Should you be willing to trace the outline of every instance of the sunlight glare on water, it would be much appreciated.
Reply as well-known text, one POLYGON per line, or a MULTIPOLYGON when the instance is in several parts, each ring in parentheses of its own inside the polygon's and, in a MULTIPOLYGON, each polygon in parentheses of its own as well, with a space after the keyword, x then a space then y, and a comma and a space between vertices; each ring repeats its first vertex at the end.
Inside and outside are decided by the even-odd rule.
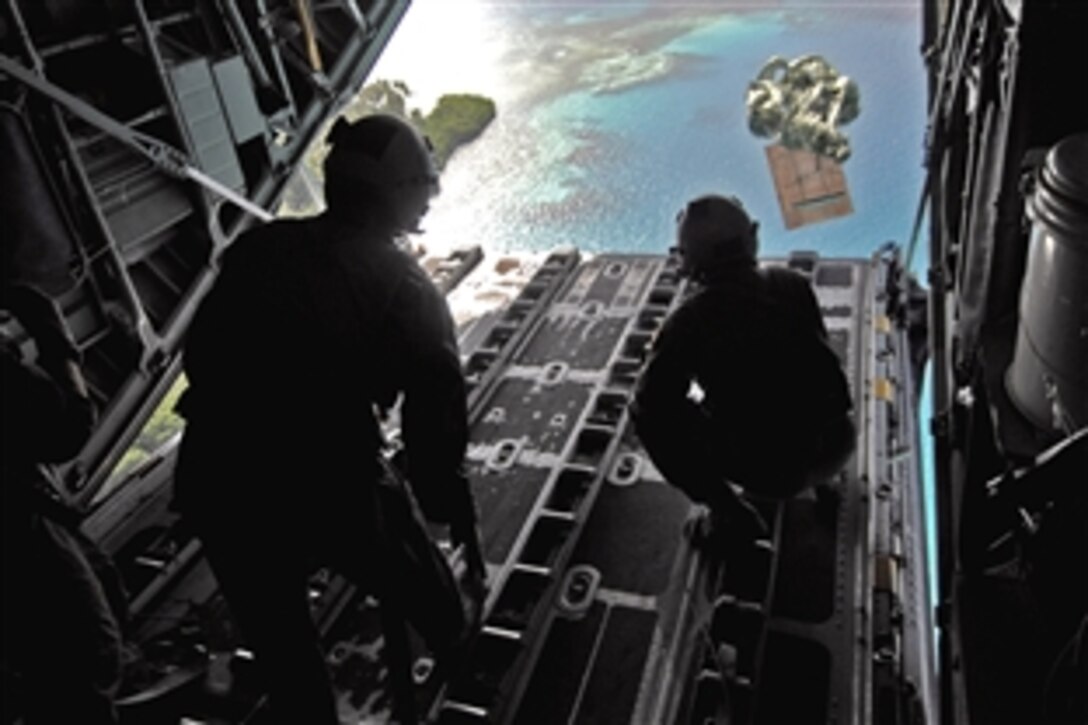
POLYGON ((889 239, 906 244, 922 179, 921 148, 925 117, 925 85, 919 48, 921 25, 918 7, 904 3, 844 7, 839 3, 746 4, 635 2, 487 2, 483 0, 416 0, 370 77, 405 81, 413 92, 410 102, 425 113, 443 93, 475 93, 494 99, 498 116, 478 139, 458 150, 443 173, 443 189, 426 221, 424 241, 431 250, 476 243, 491 251, 541 251, 565 244, 589 251, 660 252, 669 244, 674 213, 691 196, 716 191, 738 194, 760 222, 764 254, 781 254, 793 249, 813 249, 829 255, 865 257, 889 239), (861 115, 847 129, 855 155, 844 165, 855 213, 792 231, 784 226, 763 150, 767 142, 748 131, 744 99, 748 84, 772 54, 792 58, 819 53, 861 87, 861 115))

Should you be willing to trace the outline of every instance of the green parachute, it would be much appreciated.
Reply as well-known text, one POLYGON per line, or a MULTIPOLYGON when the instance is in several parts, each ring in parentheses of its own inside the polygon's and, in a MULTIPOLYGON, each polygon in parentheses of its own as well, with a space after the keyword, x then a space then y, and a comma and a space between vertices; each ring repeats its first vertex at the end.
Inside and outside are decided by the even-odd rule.
POLYGON ((818 55, 805 55, 790 61, 775 55, 765 63, 755 80, 750 83, 746 95, 749 128, 756 136, 774 139, 788 148, 806 149, 843 163, 851 153, 849 139, 837 128, 853 121, 860 114, 860 94, 857 84, 848 77, 837 72, 827 60, 818 55))

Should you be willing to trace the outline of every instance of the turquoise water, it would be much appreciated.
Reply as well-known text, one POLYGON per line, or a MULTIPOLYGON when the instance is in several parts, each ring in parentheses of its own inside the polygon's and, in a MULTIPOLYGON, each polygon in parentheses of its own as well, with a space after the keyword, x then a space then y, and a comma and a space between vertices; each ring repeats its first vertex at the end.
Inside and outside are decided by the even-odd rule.
MULTIPOLYGON (((499 117, 478 140, 458 151, 443 174, 443 189, 425 222, 424 243, 435 247, 480 244, 489 252, 546 250, 572 244, 587 252, 661 252, 671 244, 675 214, 690 197, 710 192, 736 194, 761 225, 762 253, 772 256, 803 248, 831 256, 866 257, 888 240, 907 246, 923 180, 922 158, 926 95, 921 46, 921 11, 914 3, 845 1, 736 3, 630 2, 506 2, 417 0, 374 75, 404 80, 424 96, 450 92, 478 92, 495 99, 499 117), (746 87, 772 54, 789 58, 818 53, 860 87, 861 114, 845 128, 854 153, 844 166, 855 214, 788 231, 783 223, 763 150, 767 142, 748 132, 744 100, 746 87)), ((927 489, 927 524, 934 552, 931 494, 927 489)), ((932 459, 928 432, 923 431, 923 458, 932 459)), ((912 267, 925 269, 924 243, 912 267)), ((927 385, 922 420, 930 418, 927 385)))
POLYGON ((779 13, 737 20, 728 18, 669 44, 665 50, 691 56, 687 69, 669 82, 654 83, 613 94, 571 93, 540 110, 564 127, 584 128, 606 137, 613 151, 587 168, 577 166, 562 172, 572 193, 594 193, 603 198, 591 213, 563 220, 564 233, 588 236, 586 247, 603 250, 660 250, 670 235, 674 213, 690 197, 713 190, 737 194, 761 224, 764 253, 777 254, 801 247, 841 256, 866 256, 883 241, 907 238, 921 179, 919 162, 923 121, 921 73, 911 73, 907 63, 874 63, 881 53, 896 53, 904 60, 917 44, 903 41, 903 29, 882 20, 856 19, 849 30, 866 40, 834 48, 838 34, 809 28, 803 34, 779 13), (763 142, 747 132, 743 100, 748 81, 773 51, 792 58, 818 48, 863 88, 863 115, 847 128, 855 153, 844 165, 856 212, 849 216, 790 232, 784 227, 766 163, 763 142), (601 230, 586 231, 586 225, 601 225, 601 230))
POLYGON ((509 63, 508 82, 487 93, 496 98, 500 118, 477 142, 459 151, 447 170, 443 191, 427 221, 428 236, 504 250, 541 250, 570 243, 588 251, 660 251, 670 244, 674 213, 692 196, 715 191, 737 194, 761 224, 764 252, 772 255, 803 247, 838 256, 864 256, 887 240, 906 244, 922 180, 921 164, 925 109, 919 14, 905 10, 809 7, 770 12, 705 11, 693 29, 632 53, 629 38, 613 29, 618 15, 646 25, 666 23, 671 12, 629 3, 617 8, 532 10, 500 4, 491 7, 493 28, 509 36, 511 48, 498 58, 500 78, 509 63), (809 53, 823 54, 840 72, 855 78, 862 92, 860 117, 846 128, 854 153, 844 166, 855 214, 788 232, 784 227, 764 155, 765 140, 754 137, 746 128, 744 96, 748 84, 771 54, 792 58, 809 53), (650 81, 599 93, 588 79, 600 65, 576 60, 597 33, 606 52, 612 46, 642 62, 666 59, 670 69, 650 81), (551 71, 568 74, 569 87, 554 83, 538 94, 532 87, 551 71), (543 69, 534 77, 521 67, 532 59, 543 69), (548 66, 549 55, 567 52, 548 66))

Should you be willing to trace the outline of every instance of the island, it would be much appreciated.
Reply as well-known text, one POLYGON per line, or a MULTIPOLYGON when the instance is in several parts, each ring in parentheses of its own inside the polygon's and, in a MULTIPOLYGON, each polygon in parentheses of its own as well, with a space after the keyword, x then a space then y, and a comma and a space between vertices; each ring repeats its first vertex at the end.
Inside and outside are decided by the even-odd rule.
MULTIPOLYGON (((427 114, 410 106, 411 91, 405 82, 394 80, 379 80, 364 86, 340 114, 352 121, 367 115, 383 113, 397 116, 408 121, 431 141, 436 166, 441 172, 458 148, 470 143, 481 135, 497 115, 496 105, 492 99, 477 94, 457 93, 442 95, 427 114)), ((312 214, 320 207, 321 189, 323 185, 323 161, 330 148, 325 140, 326 128, 314 143, 285 191, 280 210, 280 215, 295 216, 312 214)))
POLYGON ((414 119, 418 128, 428 137, 433 145, 435 159, 439 169, 444 168, 449 159, 458 148, 471 142, 481 135, 495 117, 496 113, 494 101, 485 97, 469 94, 449 94, 439 98, 434 109, 425 116, 414 119))

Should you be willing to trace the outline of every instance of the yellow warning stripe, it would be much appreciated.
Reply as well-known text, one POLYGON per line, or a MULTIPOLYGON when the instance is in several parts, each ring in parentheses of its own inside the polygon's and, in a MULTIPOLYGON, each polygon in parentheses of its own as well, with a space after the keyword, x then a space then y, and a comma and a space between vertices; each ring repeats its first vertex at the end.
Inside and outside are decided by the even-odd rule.
POLYGON ((898 589, 898 579, 899 569, 898 562, 891 555, 885 554, 879 554, 874 557, 874 589, 895 593, 898 589))
POLYGON ((875 398, 879 400, 890 401, 894 400, 894 383, 886 378, 880 377, 873 380, 873 394, 875 398))

